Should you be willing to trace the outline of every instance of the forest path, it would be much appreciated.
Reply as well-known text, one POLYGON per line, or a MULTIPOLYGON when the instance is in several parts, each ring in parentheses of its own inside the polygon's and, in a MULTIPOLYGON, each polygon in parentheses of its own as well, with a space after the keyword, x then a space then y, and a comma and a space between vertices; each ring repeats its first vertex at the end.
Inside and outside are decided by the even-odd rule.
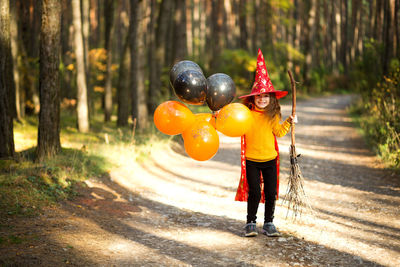
MULTIPOLYGON (((368 149, 345 111, 354 97, 347 95, 341 95, 298 101, 298 112, 299 122, 296 126, 296 149, 301 155, 299 163, 305 180, 305 190, 314 212, 306 211, 298 222, 286 218, 286 208, 282 202, 286 189, 289 166, 288 147, 290 143, 290 134, 279 139, 281 162, 280 199, 277 203, 275 223, 283 235, 277 238, 269 238, 263 235, 253 238, 243 237, 247 203, 234 202, 234 198, 240 175, 240 138, 231 138, 221 135, 219 151, 215 157, 205 162, 195 161, 185 155, 180 146, 167 147, 163 150, 156 149, 151 152, 152 160, 121 167, 110 172, 110 176, 102 180, 88 180, 88 188, 82 189, 81 196, 73 202, 66 202, 62 210, 48 211, 35 226, 41 239, 46 238, 47 245, 29 248, 14 258, 8 257, 18 263, 30 262, 45 266, 59 263, 62 258, 65 265, 94 266, 357 266, 400 266, 400 177, 384 168, 368 149)), ((283 118, 290 114, 290 105, 282 105, 283 118)), ((261 203, 257 217, 262 218, 264 205, 261 203)), ((261 219, 257 226, 262 228, 261 219)))

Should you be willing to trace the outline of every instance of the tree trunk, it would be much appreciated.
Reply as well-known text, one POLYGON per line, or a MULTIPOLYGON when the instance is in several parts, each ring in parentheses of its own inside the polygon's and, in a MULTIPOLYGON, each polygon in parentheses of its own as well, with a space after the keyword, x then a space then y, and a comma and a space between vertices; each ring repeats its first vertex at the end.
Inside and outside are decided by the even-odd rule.
MULTIPOLYGON (((166 51, 168 42, 168 38, 169 26, 171 20, 173 7, 173 0, 165 0, 161 2, 158 14, 156 32, 155 36, 156 48, 154 52, 155 60, 156 62, 151 63, 150 81, 151 91, 155 90, 159 90, 163 87, 169 87, 170 84, 162 85, 160 77, 162 76, 162 71, 163 67, 167 67, 166 58, 166 51)), ((150 100, 152 104, 153 106, 153 100, 150 100)))
POLYGON ((332 64, 331 63, 330 51, 332 50, 331 45, 332 41, 330 32, 331 28, 331 23, 330 12, 328 2, 329 1, 325 0, 323 2, 323 20, 325 21, 325 25, 323 25, 323 35, 322 33, 323 39, 323 62, 325 62, 325 64, 328 70, 331 71, 332 64))
POLYGON ((310 27, 313 22, 314 18, 310 17, 310 11, 312 10, 311 3, 308 8, 304 4, 303 7, 303 11, 302 9, 303 17, 302 15, 303 21, 303 26, 301 27, 302 31, 301 35, 303 38, 302 44, 303 50, 303 52, 305 56, 305 61, 302 67, 302 74, 305 87, 309 90, 310 81, 309 76, 309 70, 311 66, 311 48, 310 50, 311 42, 310 27))
POLYGON ((60 39, 61 11, 61 4, 60 0, 43 0, 42 5, 42 20, 40 46, 40 74, 39 81, 40 107, 38 135, 37 159, 40 161, 53 156, 61 150, 60 137, 60 88, 59 69, 61 45, 60 39))
POLYGON ((168 13, 170 14, 167 21, 167 29, 166 33, 167 33, 165 46, 166 46, 165 50, 164 67, 168 67, 168 68, 172 66, 174 62, 175 51, 174 47, 175 43, 174 37, 175 39, 175 37, 174 33, 176 29, 175 20, 175 4, 176 0, 164 0, 168 2, 167 6, 169 9, 168 13))
POLYGON ((89 118, 92 113, 93 113, 94 106, 93 105, 93 95, 92 88, 90 82, 89 49, 89 41, 90 35, 89 37, 90 29, 90 4, 89 0, 83 0, 81 1, 82 7, 82 29, 84 48, 84 61, 85 65, 86 83, 87 88, 88 92, 88 96, 89 118))
POLYGON ((252 10, 253 8, 252 20, 252 24, 253 26, 251 31, 250 29, 251 34, 249 35, 251 35, 252 51, 257 51, 258 48, 261 48, 261 44, 259 36, 261 19, 260 18, 261 14, 260 13, 262 12, 258 12, 260 4, 260 0, 254 0, 252 4, 253 4, 252 10))
POLYGON ((106 0, 104 8, 105 26, 105 47, 107 58, 107 64, 105 77, 104 100, 104 104, 105 122, 110 121, 111 116, 112 112, 112 72, 111 68, 112 64, 112 38, 114 30, 114 0, 106 0))
POLYGON ((235 35, 235 15, 233 12, 232 7, 231 0, 224 0, 224 8, 225 12, 224 13, 225 17, 224 21, 225 43, 226 48, 231 49, 237 47, 235 35))
POLYGON ((248 46, 247 43, 248 39, 247 24, 247 14, 246 7, 247 5, 246 0, 239 0, 239 18, 240 38, 240 47, 241 49, 248 50, 248 46))
MULTIPOLYGON (((294 18, 296 25, 295 24, 294 35, 294 47, 296 51, 300 52, 301 46, 300 47, 301 39, 301 34, 302 30, 301 29, 302 25, 300 17, 302 13, 303 7, 304 9, 302 2, 297 0, 294 0, 294 10, 295 8, 294 14, 294 18)), ((297 64, 294 67, 295 74, 299 77, 301 75, 299 63, 295 63, 297 64)))
POLYGON ((383 11, 382 7, 383 3, 383 0, 377 0, 375 6, 375 16, 373 30, 373 38, 378 41, 381 42, 382 40, 383 30, 382 32, 383 26, 383 11))
POLYGON ((87 93, 86 80, 84 58, 84 49, 82 33, 82 28, 80 6, 80 0, 71 0, 72 6, 73 17, 74 33, 74 49, 76 57, 77 81, 77 124, 79 132, 89 132, 88 104, 87 97, 87 93))
POLYGON ((193 53, 193 57, 197 60, 199 60, 200 56, 200 50, 199 52, 200 46, 200 5, 199 0, 192 0, 193 5, 192 14, 192 20, 193 18, 192 27, 193 37, 192 41, 193 53))
POLYGON ((355 42, 356 42, 355 47, 356 45, 356 53, 355 55, 357 59, 363 52, 363 39, 365 36, 364 37, 365 26, 363 22, 363 19, 365 15, 363 2, 361 0, 360 7, 360 11, 359 9, 357 20, 358 18, 358 27, 355 42))
POLYGON ((357 46, 357 38, 359 30, 358 20, 358 16, 360 11, 360 4, 358 0, 352 0, 351 3, 351 26, 349 30, 350 38, 349 44, 350 52, 350 61, 349 63, 351 64, 355 58, 356 54, 357 46))
POLYGON ((392 54, 393 42, 394 30, 393 32, 394 25, 392 25, 392 10, 394 10, 394 2, 391 0, 389 1, 385 1, 384 4, 384 39, 383 37, 384 43, 383 65, 383 74, 388 74, 389 70, 390 59, 392 58, 392 54))
POLYGON ((131 0, 131 10, 130 31, 131 65, 131 82, 130 86, 132 94, 132 117, 134 121, 136 119, 138 129, 143 129, 147 127, 148 121, 148 114, 146 102, 145 83, 145 77, 144 66, 145 62, 144 58, 144 36, 145 26, 143 22, 143 10, 144 2, 141 0, 131 0))
POLYGON ((29 109, 26 111, 38 115, 40 107, 37 83, 38 70, 30 64, 39 58, 39 51, 38 47, 39 41, 34 41, 40 34, 40 12, 41 0, 33 0, 31 1, 20 1, 20 13, 19 17, 21 24, 21 41, 26 54, 24 62, 27 70, 22 79, 25 87, 21 89, 25 91, 26 100, 30 102, 29 109))
POLYGON ((339 68, 338 68, 340 61, 340 48, 342 44, 341 26, 342 22, 341 23, 340 6, 340 1, 332 1, 333 5, 333 6, 335 9, 334 14, 335 12, 336 38, 336 46, 335 59, 334 63, 335 63, 334 73, 336 73, 337 75, 339 68))
POLYGON ((348 52, 347 54, 348 48, 348 5, 347 0, 341 0, 341 5, 340 9, 341 15, 341 46, 340 59, 341 63, 343 66, 344 72, 347 73, 348 59, 348 52))
POLYGON ((306 56, 306 64, 312 68, 310 69, 313 69, 319 66, 319 40, 318 36, 319 32, 319 1, 317 0, 312 0, 310 9, 309 13, 308 26, 310 32, 309 33, 309 39, 310 37, 309 45, 306 56))
POLYGON ((193 16, 194 4, 192 0, 187 0, 185 13, 186 19, 186 41, 187 41, 186 45, 187 49, 187 53, 190 55, 193 55, 193 16))
POLYGON ((400 0, 395 0, 394 16, 395 34, 395 39, 396 41, 394 43, 394 53, 395 57, 400 58, 400 34, 399 23, 400 25, 399 17, 398 12, 399 14, 400 4, 400 0))
POLYGON ((18 38, 19 32, 17 20, 16 3, 15 1, 10 1, 10 25, 11 41, 12 59, 14 84, 15 96, 15 116, 19 122, 22 116, 21 111, 21 107, 24 107, 21 104, 22 97, 21 96, 21 82, 20 75, 18 69, 18 57, 20 52, 19 47, 18 38))
POLYGON ((376 17, 374 15, 374 2, 376 1, 370 0, 368 2, 369 11, 368 9, 368 17, 370 18, 367 23, 366 36, 369 39, 373 38, 373 28, 375 24, 375 19, 376 17))
POLYGON ((130 51, 129 47, 130 45, 129 40, 130 42, 130 36, 129 31, 126 36, 122 52, 121 53, 119 71, 119 76, 117 88, 118 96, 118 113, 117 126, 124 126, 128 125, 128 120, 130 113, 130 103, 131 95, 129 89, 129 79, 128 74, 129 74, 131 58, 130 57, 130 51))
POLYGON ((90 39, 89 43, 96 47, 98 46, 98 30, 99 26, 98 15, 99 10, 98 9, 98 1, 96 0, 90 0, 90 20, 90 39))
POLYGON ((148 95, 149 103, 148 107, 151 114, 153 114, 157 106, 158 99, 160 94, 160 78, 159 73, 160 75, 159 64, 161 64, 157 61, 157 57, 156 50, 157 52, 156 33, 156 23, 157 5, 156 0, 151 0, 150 20, 148 33, 150 41, 149 46, 148 52, 149 58, 149 88, 148 95))
POLYGON ((212 48, 211 52, 212 56, 211 61, 211 70, 214 72, 218 72, 220 59, 219 61, 219 59, 221 55, 223 46, 224 46, 223 41, 222 35, 223 17, 223 0, 215 0, 217 1, 212 1, 212 10, 211 19, 212 23, 211 32, 212 48))
POLYGON ((174 39, 174 56, 172 61, 174 62, 178 61, 183 60, 187 57, 187 36, 186 29, 187 31, 186 24, 186 0, 175 0, 175 16, 174 39))
POLYGON ((13 77, 9 75, 11 58, 10 26, 10 13, 9 0, 0 0, 0 158, 12 158, 14 155, 13 123, 11 108, 12 103, 9 103, 11 93, 13 93, 10 84, 10 79, 13 77))

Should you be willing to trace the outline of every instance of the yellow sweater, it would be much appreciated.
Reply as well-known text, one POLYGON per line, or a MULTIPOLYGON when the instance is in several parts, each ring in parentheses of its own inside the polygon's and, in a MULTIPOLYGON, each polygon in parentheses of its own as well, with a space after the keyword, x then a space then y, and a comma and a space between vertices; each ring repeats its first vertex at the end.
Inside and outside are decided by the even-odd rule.
POLYGON ((291 124, 286 120, 281 124, 278 115, 272 121, 263 113, 253 110, 251 111, 254 121, 249 131, 245 134, 246 148, 246 159, 258 162, 263 162, 272 160, 277 157, 277 153, 275 149, 275 143, 274 136, 281 137, 287 134, 290 128, 291 124))

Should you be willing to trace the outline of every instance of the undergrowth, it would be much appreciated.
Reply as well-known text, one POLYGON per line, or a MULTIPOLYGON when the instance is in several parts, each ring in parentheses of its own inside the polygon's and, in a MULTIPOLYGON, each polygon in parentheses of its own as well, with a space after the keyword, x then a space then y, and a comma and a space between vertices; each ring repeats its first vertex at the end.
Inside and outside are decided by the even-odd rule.
POLYGON ((358 124, 362 130, 365 137, 368 143, 377 154, 388 166, 398 170, 400 169, 400 82, 400 68, 397 68, 388 75, 384 76, 382 80, 376 83, 371 90, 361 94, 360 101, 352 107, 352 113, 358 124))
POLYGON ((78 184, 82 185, 86 179, 99 177, 107 175, 113 167, 135 161, 141 161, 146 160, 152 146, 166 142, 152 127, 145 132, 136 133, 129 128, 116 128, 114 122, 104 124, 101 120, 92 122, 92 131, 84 134, 78 132, 73 126, 75 122, 71 115, 64 112, 61 117, 61 139, 62 151, 57 155, 41 163, 35 162, 35 153, 37 138, 37 117, 28 117, 20 123, 14 123, 14 139, 17 155, 15 160, 0 160, 0 216, 35 216, 45 207, 55 205, 60 201, 72 198, 77 194, 75 189, 78 184))

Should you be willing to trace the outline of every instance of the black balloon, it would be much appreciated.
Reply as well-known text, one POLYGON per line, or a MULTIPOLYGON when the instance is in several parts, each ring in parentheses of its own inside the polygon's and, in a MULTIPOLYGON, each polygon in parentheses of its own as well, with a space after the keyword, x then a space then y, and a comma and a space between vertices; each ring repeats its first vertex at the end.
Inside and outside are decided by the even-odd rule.
POLYGON ((182 61, 181 61, 175 64, 170 71, 170 81, 172 85, 173 85, 178 75, 184 71, 191 70, 200 71, 198 72, 203 73, 199 65, 192 61, 186 60, 182 61))
POLYGON ((201 72, 193 70, 186 70, 179 74, 175 80, 173 84, 174 91, 177 97, 184 102, 189 104, 200 105, 204 103, 206 98, 207 84, 207 80, 201 72))
POLYGON ((234 82, 231 77, 223 73, 216 73, 207 78, 207 93, 206 100, 208 105, 211 110, 216 111, 220 109, 224 106, 228 104, 233 100, 236 95, 236 87, 234 82))

